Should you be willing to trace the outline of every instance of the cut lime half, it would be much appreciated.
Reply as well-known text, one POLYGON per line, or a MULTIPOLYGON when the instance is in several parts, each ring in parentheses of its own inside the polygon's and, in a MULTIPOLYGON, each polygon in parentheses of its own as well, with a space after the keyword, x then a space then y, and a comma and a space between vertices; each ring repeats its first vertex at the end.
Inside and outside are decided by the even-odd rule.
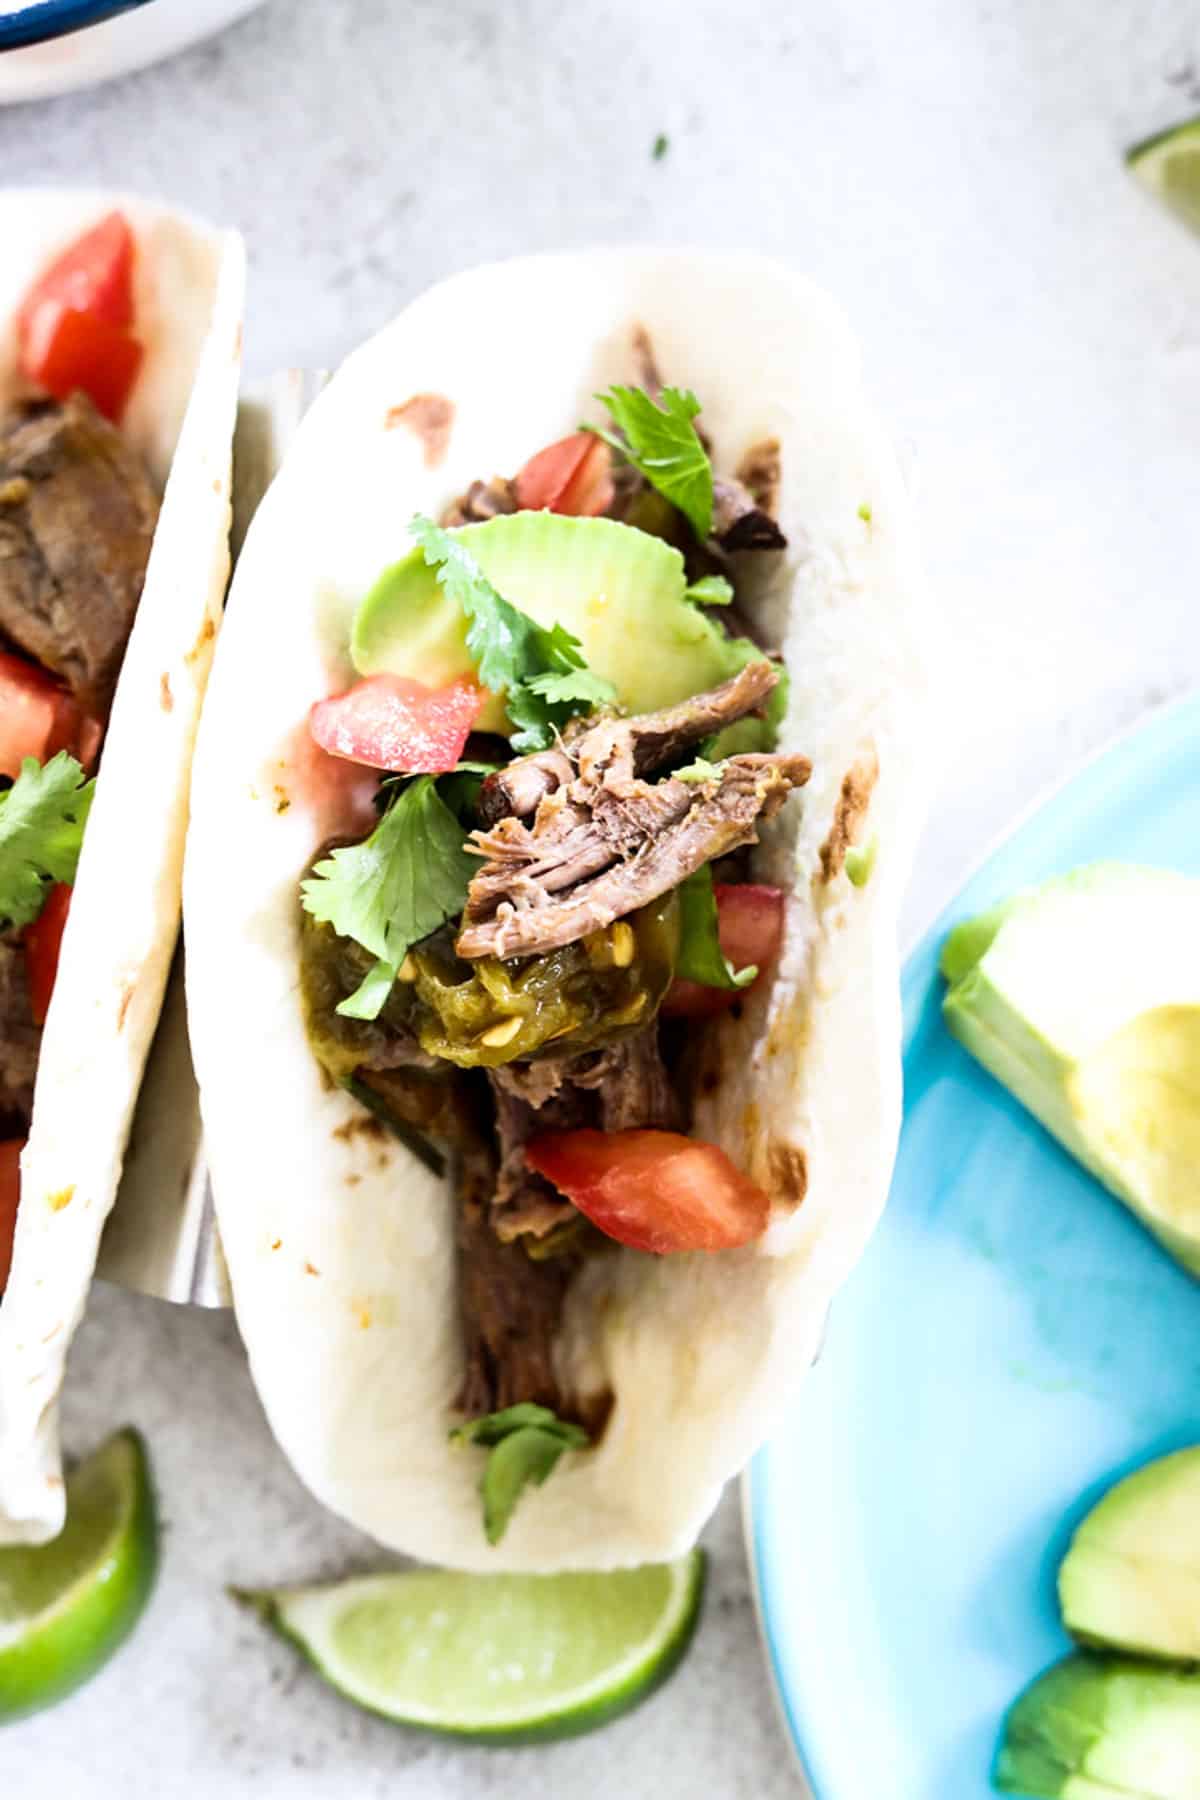
POLYGON ((698 1549, 674 1562, 606 1573, 570 1573, 548 1576, 483 1575, 437 1570, 398 1572, 303 1588, 238 1594, 306 1653, 325 1678, 352 1701, 395 1722, 481 1742, 504 1743, 551 1741, 593 1729, 633 1707, 666 1679, 682 1658, 695 1628, 704 1586, 705 1556, 698 1549))
POLYGON ((154 1500, 144 1445, 136 1432, 127 1429, 112 1437, 67 1477, 67 1522, 61 1534, 47 1545, 0 1548, 0 1725, 50 1706, 92 1677, 132 1631, 150 1593, 157 1565, 157 1532, 154 1500))
POLYGON ((1200 233, 1200 117, 1163 132, 1133 147, 1127 154, 1128 164, 1137 177, 1195 231, 1200 233))

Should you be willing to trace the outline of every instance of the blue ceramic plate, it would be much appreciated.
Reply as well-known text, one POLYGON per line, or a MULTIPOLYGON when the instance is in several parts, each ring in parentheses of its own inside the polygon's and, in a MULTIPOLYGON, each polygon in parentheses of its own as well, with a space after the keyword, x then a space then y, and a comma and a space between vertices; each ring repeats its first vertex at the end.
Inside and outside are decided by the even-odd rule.
POLYGON ((1099 857, 1146 861, 1200 875, 1200 698, 1164 712, 1099 757, 1025 821, 970 880, 909 960, 904 975, 906 1115, 889 1209, 861 1267, 833 1308, 827 1344, 788 1430, 758 1456, 749 1475, 748 1519, 764 1632, 788 1727, 819 1800, 985 1800, 1001 1716, 1024 1684, 1069 1648, 1055 1608, 1055 1573, 1074 1524, 1111 1481, 1147 1459, 1200 1438, 1200 1289, 943 1030, 937 953, 949 927, 1019 888, 1099 857))

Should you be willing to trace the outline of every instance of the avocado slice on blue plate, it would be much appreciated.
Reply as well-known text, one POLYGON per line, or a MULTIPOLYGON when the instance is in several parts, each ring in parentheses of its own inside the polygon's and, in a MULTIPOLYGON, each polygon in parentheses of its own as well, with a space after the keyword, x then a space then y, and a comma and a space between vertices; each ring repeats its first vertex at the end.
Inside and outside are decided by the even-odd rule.
POLYGON ((1169 870, 1109 862, 1081 868, 958 925, 942 947, 941 970, 949 985, 942 1007, 948 1028, 1098 1179, 1133 1210, 1185 1269, 1200 1275, 1200 882, 1169 870))
POLYGON ((1021 1695, 1009 1713, 994 1770, 994 1785, 1003 1792, 1027 1796, 1029 1800, 1195 1800, 1200 1793, 1200 1674, 1129 1659, 1077 1654, 1047 1670, 1021 1695))
POLYGON ((1079 1525, 1059 1573, 1059 1595, 1065 1626, 1080 1643, 1121 1649, 1165 1660, 1200 1662, 1200 1446, 1159 1459, 1115 1485, 1079 1525))

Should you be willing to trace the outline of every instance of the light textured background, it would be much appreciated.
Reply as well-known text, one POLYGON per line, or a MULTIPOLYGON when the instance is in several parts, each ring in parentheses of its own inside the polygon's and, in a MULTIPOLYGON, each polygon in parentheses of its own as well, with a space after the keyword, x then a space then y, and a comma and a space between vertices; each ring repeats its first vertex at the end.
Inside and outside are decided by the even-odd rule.
MULTIPOLYGON (((1133 139, 1200 108, 1200 34, 1191 0, 756 0, 593 0, 586 8, 536 0, 353 0, 275 4, 209 47, 95 94, 0 115, 0 166, 7 181, 100 180, 159 190, 245 228, 251 248, 250 370, 332 360, 434 278, 477 260, 529 249, 627 239, 747 244, 795 260, 839 294, 862 333, 874 390, 912 460, 946 667, 941 796, 915 878, 908 924, 920 922, 989 839, 1053 777, 1147 707, 1200 681, 1200 251, 1124 176, 1119 151, 1133 139), (649 155, 660 130, 671 139, 664 161, 649 155)), ((715 1573, 708 1614, 690 1661, 669 1688, 637 1715, 593 1739, 540 1753, 458 1751, 399 1734, 342 1706, 224 1599, 221 1583, 305 1577, 369 1563, 370 1549, 317 1512, 271 1447, 227 1319, 179 1313, 102 1289, 75 1350, 65 1423, 75 1449, 131 1417, 150 1435, 167 1519, 163 1578, 144 1629, 115 1665, 67 1707, 0 1738, 0 1782, 23 1800, 92 1800, 144 1791, 162 1800, 524 1796, 537 1790, 629 1800, 700 1794, 774 1800, 796 1790, 761 1670, 733 1500, 710 1531, 715 1573)))

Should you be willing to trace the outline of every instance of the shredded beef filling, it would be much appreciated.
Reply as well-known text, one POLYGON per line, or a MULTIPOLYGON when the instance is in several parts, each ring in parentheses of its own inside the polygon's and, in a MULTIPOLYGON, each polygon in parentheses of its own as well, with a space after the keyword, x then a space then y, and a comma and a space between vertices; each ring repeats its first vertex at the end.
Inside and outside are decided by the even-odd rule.
POLYGON ((0 426, 0 636, 62 680, 91 712, 102 718, 107 712, 142 589, 158 510, 158 499, 135 453, 85 396, 76 393, 64 404, 38 403, 19 409, 0 426))
POLYGON ((496 823, 473 834, 472 843, 487 860, 471 884, 456 949, 464 958, 533 956, 572 943, 670 891, 707 863, 755 840, 757 823, 776 812, 790 790, 806 782, 811 766, 800 756, 748 753, 727 758, 710 782, 685 782, 671 776, 651 784, 644 776, 686 752, 694 743, 762 706, 779 677, 764 658, 707 695, 638 719, 601 718, 566 733, 554 769, 546 767, 543 754, 512 764, 485 794, 484 804, 496 823), (495 819, 502 803, 514 809, 495 819))
MULTIPOLYGON (((671 772, 724 727, 762 710, 780 676, 765 656, 717 689, 654 714, 629 719, 601 716, 573 722, 554 747, 518 758, 484 781, 471 846, 480 856, 454 949, 462 959, 535 957, 569 946, 660 898, 708 863, 741 855, 792 790, 809 779, 809 762, 795 755, 741 754, 726 758, 710 781, 681 781, 671 772)), ((578 1418, 578 1400, 561 1390, 553 1355, 567 1289, 580 1260, 604 1241, 560 1193, 526 1166, 525 1147, 538 1134, 593 1127, 613 1132, 636 1128, 687 1129, 688 1116, 662 1053, 656 1019, 597 1049, 544 1052, 486 1069, 496 1152, 474 1131, 459 1146, 459 1284, 466 1357, 458 1406, 472 1416, 531 1400, 578 1418)), ((727 553, 783 549, 787 541, 774 517, 779 491, 779 444, 767 438, 746 452, 735 476, 714 478, 713 532, 703 545, 633 464, 617 458, 608 515, 662 536, 682 549, 690 578, 729 568, 727 553)), ((344 1023, 362 1049, 363 1080, 377 1091, 402 1078, 412 1120, 413 1033, 385 1012, 376 1027, 344 1023)), ((446 527, 482 522, 519 509, 514 481, 499 476, 473 483, 441 516, 446 527)), ((649 338, 639 326, 633 341, 643 386, 654 398, 663 386, 649 338)))

